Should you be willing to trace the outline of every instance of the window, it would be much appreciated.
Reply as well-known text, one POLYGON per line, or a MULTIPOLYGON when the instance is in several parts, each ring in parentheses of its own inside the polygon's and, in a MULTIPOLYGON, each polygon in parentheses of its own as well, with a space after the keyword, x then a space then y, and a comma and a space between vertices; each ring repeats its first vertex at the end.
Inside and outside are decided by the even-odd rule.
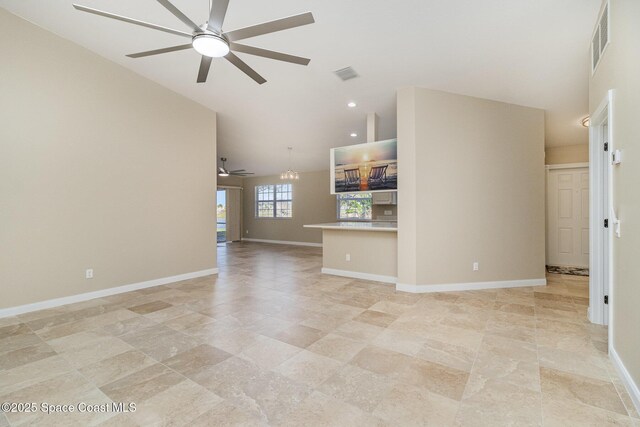
POLYGON ((256 203, 255 215, 259 218, 292 218, 292 184, 279 184, 275 185, 260 185, 255 187, 256 203))
POLYGON ((371 193, 357 193, 355 194, 346 194, 337 196, 337 215, 339 220, 372 220, 372 197, 371 193))

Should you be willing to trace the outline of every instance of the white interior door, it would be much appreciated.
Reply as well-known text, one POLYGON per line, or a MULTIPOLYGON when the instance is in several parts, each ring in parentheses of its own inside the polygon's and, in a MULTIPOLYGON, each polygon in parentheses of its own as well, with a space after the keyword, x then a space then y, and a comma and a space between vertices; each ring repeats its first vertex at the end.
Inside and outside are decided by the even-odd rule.
POLYGON ((589 172, 587 167, 561 169, 549 169, 547 187, 547 264, 555 266, 568 266, 588 268, 589 264, 589 172))

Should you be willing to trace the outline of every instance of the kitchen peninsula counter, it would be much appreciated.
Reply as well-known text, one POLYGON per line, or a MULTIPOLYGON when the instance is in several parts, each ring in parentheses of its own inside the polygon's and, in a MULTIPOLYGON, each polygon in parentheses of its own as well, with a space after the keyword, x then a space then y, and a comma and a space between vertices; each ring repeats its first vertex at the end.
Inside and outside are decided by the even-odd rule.
POLYGON ((341 222, 307 225, 303 227, 322 229, 323 237, 323 273, 348 277, 392 283, 396 283, 397 271, 397 223, 393 222, 341 222))
POLYGON ((305 225, 306 228, 313 228, 337 230, 364 231, 380 231, 397 232, 397 223, 385 221, 375 222, 360 222, 352 221, 350 222, 340 222, 319 224, 309 225, 305 225))

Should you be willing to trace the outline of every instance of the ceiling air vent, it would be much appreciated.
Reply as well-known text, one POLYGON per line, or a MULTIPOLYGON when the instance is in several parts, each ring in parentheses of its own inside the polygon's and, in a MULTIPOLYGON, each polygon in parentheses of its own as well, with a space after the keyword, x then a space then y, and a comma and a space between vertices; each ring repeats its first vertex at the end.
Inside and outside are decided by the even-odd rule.
POLYGON ((348 67, 341 69, 334 72, 342 81, 345 81, 359 77, 358 73, 351 67, 348 67))
POLYGON ((602 57, 605 50, 609 43, 610 36, 609 29, 610 25, 609 18, 609 3, 607 2, 604 7, 598 21, 598 23, 595 29, 591 45, 592 67, 592 73, 594 73, 602 57))

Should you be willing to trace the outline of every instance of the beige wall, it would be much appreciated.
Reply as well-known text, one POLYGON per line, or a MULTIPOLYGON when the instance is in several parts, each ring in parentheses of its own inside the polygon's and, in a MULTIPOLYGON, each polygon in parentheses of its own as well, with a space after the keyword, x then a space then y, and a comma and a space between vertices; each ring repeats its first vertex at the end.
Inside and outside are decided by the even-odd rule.
POLYGON ((589 163, 589 148, 588 144, 575 145, 554 147, 545 147, 545 164, 550 165, 559 164, 582 163, 589 163))
POLYGON ((398 207, 397 205, 372 205, 372 219, 375 220, 380 216, 383 221, 385 216, 393 217, 397 217, 398 207), (391 215, 385 215, 385 211, 391 211, 391 215))
POLYGON ((397 277, 397 232, 391 232, 349 231, 328 229, 323 231, 323 267, 327 268, 385 276, 392 277, 397 277), (346 254, 350 254, 350 261, 346 261, 346 254))
POLYGON ((544 114, 541 110, 419 88, 405 88, 398 91, 398 110, 399 162, 402 166, 399 185, 399 218, 398 247, 399 283, 421 285, 533 279, 545 279, 545 241, 544 114), (472 262, 480 262, 479 272, 472 271, 472 262))
POLYGON ((613 169, 614 204, 621 222, 622 237, 614 239, 614 275, 611 296, 613 346, 637 385, 640 386, 640 335, 637 330, 640 320, 640 266, 638 262, 640 243, 640 192, 637 187, 640 182, 640 136, 638 130, 640 111, 640 56, 637 51, 640 38, 640 2, 636 0, 611 0, 610 44, 590 82, 590 111, 594 113, 610 89, 615 90, 613 105, 613 147, 623 151, 623 163, 613 169))
POLYGON ((304 228, 304 224, 316 224, 336 221, 336 198, 330 194, 330 180, 328 171, 301 173, 299 181, 293 181, 293 219, 256 219, 255 214, 255 186, 266 184, 278 184, 282 182, 278 176, 256 177, 248 177, 243 180, 244 189, 243 193, 244 205, 243 238, 248 238, 311 243, 322 243, 321 230, 304 228))
POLYGON ((234 176, 222 177, 218 176, 217 178, 217 182, 218 186, 223 186, 242 187, 243 185, 243 178, 238 176, 234 176))
POLYGON ((215 113, 101 57, 26 22, 0 9, 0 118, 0 289, 0 309, 212 268, 216 267, 215 210, 215 166, 216 118, 215 113), (93 267, 95 278, 85 280, 85 271, 93 267))

